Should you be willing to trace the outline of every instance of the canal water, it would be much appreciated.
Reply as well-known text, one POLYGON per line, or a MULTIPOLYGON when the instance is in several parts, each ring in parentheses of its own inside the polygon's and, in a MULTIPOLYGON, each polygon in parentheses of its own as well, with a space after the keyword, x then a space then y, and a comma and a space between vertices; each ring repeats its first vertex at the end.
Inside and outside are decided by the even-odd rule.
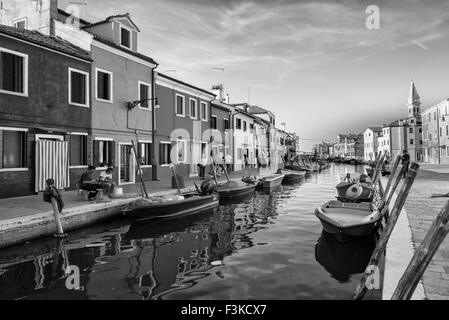
POLYGON ((189 218, 140 224, 132 224, 129 220, 122 219, 73 232, 68 239, 62 241, 51 238, 36 240, 26 244, 0 250, 0 299, 350 299, 374 247, 372 236, 342 245, 331 236, 322 233, 322 226, 314 214, 316 206, 336 197, 335 186, 345 174, 364 170, 361 166, 333 164, 331 168, 310 176, 292 185, 285 185, 269 194, 259 192, 238 201, 220 206, 217 210, 189 218))

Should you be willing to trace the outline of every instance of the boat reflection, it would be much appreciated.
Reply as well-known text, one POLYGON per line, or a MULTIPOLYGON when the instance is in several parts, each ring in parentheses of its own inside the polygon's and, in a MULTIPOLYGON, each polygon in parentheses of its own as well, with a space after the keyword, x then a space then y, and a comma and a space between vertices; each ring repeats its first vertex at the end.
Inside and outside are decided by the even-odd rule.
POLYGON ((168 299, 172 293, 195 286, 201 279, 209 277, 213 280, 224 277, 220 269, 226 257, 237 251, 252 247, 256 245, 251 234, 266 228, 276 219, 278 198, 275 192, 269 195, 249 196, 238 204, 230 202, 214 211, 184 218, 156 221, 146 224, 131 224, 127 221, 118 221, 105 226, 92 228, 88 233, 84 230, 72 232, 69 239, 64 242, 49 238, 33 242, 30 247, 24 246, 4 250, 0 255, 0 299, 168 299), (78 288, 70 287, 70 279, 73 275, 77 276, 78 288), (70 273, 75 268, 80 274, 70 273))
POLYGON ((376 244, 374 235, 370 235, 362 237, 357 237, 356 239, 343 243, 339 242, 333 235, 326 233, 324 229, 315 247, 315 255, 316 261, 322 265, 331 275, 334 278, 340 282, 344 283, 350 281, 351 275, 356 274, 363 273, 365 270, 376 244))

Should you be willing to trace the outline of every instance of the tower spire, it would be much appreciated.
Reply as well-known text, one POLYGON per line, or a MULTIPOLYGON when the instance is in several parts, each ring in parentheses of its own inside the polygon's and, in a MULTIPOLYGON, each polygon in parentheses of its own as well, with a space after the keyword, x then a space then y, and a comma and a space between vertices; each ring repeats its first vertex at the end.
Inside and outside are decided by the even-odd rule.
POLYGON ((408 116, 418 116, 420 112, 420 106, 421 104, 420 97, 416 88, 415 84, 413 80, 411 80, 410 89, 409 95, 407 103, 408 111, 408 116))

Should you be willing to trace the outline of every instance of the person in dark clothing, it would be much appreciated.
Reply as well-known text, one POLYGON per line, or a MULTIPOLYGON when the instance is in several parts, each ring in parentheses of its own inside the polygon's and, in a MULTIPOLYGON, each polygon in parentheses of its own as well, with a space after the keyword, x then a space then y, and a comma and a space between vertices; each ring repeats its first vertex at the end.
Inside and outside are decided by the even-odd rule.
POLYGON ((405 151, 404 149, 403 154, 401 160, 402 160, 402 164, 405 169, 404 170, 403 178, 405 178, 407 175, 409 167, 410 161, 410 156, 406 149, 405 151))
POLYGON ((80 179, 79 182, 80 188, 83 190, 90 191, 89 193, 88 200, 94 200, 98 193, 97 189, 100 189, 101 187, 97 181, 92 178, 92 175, 95 170, 94 166, 89 165, 88 170, 82 174, 80 179))
POLYGON ((244 163, 245 169, 249 169, 249 164, 248 157, 245 153, 244 156, 244 163))
POLYGON ((52 203, 51 199, 53 198, 56 200, 58 207, 59 212, 62 213, 62 210, 64 206, 64 201, 63 203, 62 197, 60 193, 55 186, 55 183, 53 179, 47 179, 46 182, 47 187, 46 188, 43 193, 43 201, 45 202, 52 203))

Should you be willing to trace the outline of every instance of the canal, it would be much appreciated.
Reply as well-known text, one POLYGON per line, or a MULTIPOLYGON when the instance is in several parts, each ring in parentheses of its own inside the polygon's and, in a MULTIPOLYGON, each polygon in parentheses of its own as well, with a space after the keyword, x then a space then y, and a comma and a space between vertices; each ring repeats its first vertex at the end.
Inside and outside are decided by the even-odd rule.
MULTIPOLYGON (((362 238, 342 245, 332 237, 322 233, 322 226, 314 214, 316 206, 336 196, 335 186, 344 174, 363 170, 362 166, 332 164, 330 168, 320 173, 311 175, 295 184, 283 186, 269 194, 260 192, 235 202, 223 205, 213 212, 178 220, 154 222, 147 224, 133 224, 127 220, 122 219, 72 232, 66 241, 47 238, 0 250, 0 299, 271 299, 350 299, 364 269, 375 244, 373 237, 362 238)), ((378 290, 368 297, 376 300, 380 296, 378 290)))

